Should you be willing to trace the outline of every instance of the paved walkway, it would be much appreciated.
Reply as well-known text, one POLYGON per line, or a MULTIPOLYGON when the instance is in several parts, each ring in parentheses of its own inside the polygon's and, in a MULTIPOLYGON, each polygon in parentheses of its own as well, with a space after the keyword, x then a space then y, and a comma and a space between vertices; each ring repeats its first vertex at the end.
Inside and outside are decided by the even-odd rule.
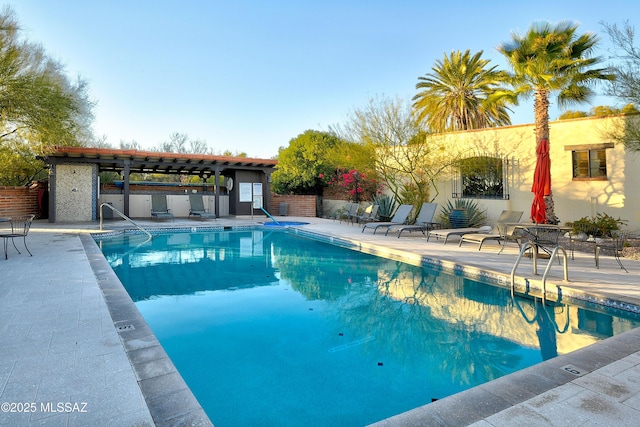
MULTIPOLYGON (((0 408, 0 426, 50 425, 55 426, 80 426, 211 425, 170 361, 87 233, 98 229, 98 224, 53 224, 37 221, 27 239, 33 258, 24 252, 20 255, 10 246, 8 260, 0 260, 0 408)), ((637 425, 640 418, 640 331, 634 330, 497 380, 380 422, 379 426, 476 426, 637 425)), ((497 246, 488 245, 480 252, 471 244, 458 247, 457 243, 428 242, 419 234, 396 236, 374 235, 355 226, 328 220, 289 218, 310 221, 302 230, 338 240, 367 252, 417 263, 429 257, 445 268, 464 268, 467 273, 482 275, 506 284, 516 256, 515 246, 497 256, 497 246)), ((594 268, 593 255, 577 254, 576 259, 569 261, 569 283, 562 282, 562 269, 556 262, 551 268, 548 289, 551 295, 559 288, 562 295, 640 306, 640 261, 623 260, 630 274, 623 272, 611 257, 602 257, 600 271, 594 268)), ((249 219, 220 219, 212 223, 179 219, 164 226, 236 225, 255 222, 249 219)), ((531 275, 531 264, 528 260, 518 271, 517 285, 533 288, 541 286, 539 277, 531 275)), ((116 221, 106 224, 111 229, 122 228, 127 223, 116 221)), ((152 221, 139 221, 144 226, 159 226, 152 221)))

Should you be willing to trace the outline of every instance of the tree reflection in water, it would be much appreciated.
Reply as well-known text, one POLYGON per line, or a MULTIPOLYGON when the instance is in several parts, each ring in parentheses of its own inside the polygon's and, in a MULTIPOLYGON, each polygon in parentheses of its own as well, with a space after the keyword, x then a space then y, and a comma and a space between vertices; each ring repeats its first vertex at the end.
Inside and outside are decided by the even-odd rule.
MULTIPOLYGON (((312 244, 292 254, 285 249, 275 251, 275 256, 282 279, 289 281, 294 289, 310 299, 326 299, 336 302, 338 315, 354 336, 362 337, 373 336, 377 338, 366 343, 367 351, 377 354, 388 354, 398 361, 414 367, 426 375, 435 368, 443 373, 448 372, 450 380, 459 386, 464 387, 491 380, 510 372, 520 364, 522 357, 517 351, 519 345, 480 330, 466 319, 464 311, 460 311, 461 288, 467 281, 462 278, 395 261, 375 259, 356 252, 335 254, 327 253, 317 256, 312 244)), ((480 292, 467 308, 477 314, 485 311, 493 313, 504 308, 481 300, 485 297, 480 292)), ((499 288, 499 297, 508 302, 509 293, 499 288)), ((487 314, 485 320, 494 316, 487 314)), ((489 299, 497 297, 491 294, 489 299)))
MULTIPOLYGON (((536 362, 528 360, 522 348, 539 349, 539 361, 558 356, 558 335, 564 334, 566 352, 597 341, 592 332, 577 325, 574 337, 569 327, 571 310, 585 319, 584 309, 572 308, 558 302, 546 307, 539 299, 512 299, 508 290, 428 268, 419 267, 392 260, 383 260, 352 251, 322 250, 319 242, 309 242, 293 251, 286 247, 274 248, 275 260, 282 279, 289 281, 294 289, 312 300, 335 301, 339 318, 352 330, 352 335, 360 337, 373 336, 377 338, 366 343, 367 350, 379 354, 392 354, 395 359, 425 373, 436 368, 441 373, 447 373, 452 382, 463 388, 494 379, 536 362), (558 321, 556 314, 563 314, 558 321)), ((584 324, 611 324, 613 317, 604 315, 584 324)), ((623 325, 624 330, 632 328, 634 323, 623 325)), ((598 330, 613 330, 609 327, 598 330)))
POLYGON ((175 234, 156 238, 143 244, 103 244, 103 252, 184 377, 218 419, 235 419, 241 413, 248 418, 245 426, 263 422, 267 413, 292 415, 281 406, 305 407, 293 425, 307 425, 320 418, 339 420, 352 416, 352 408, 365 408, 365 413, 356 414, 350 425, 366 424, 496 378, 637 326, 637 316, 619 317, 588 307, 562 304, 542 305, 539 299, 511 298, 510 291, 425 267, 414 266, 353 251, 278 231, 249 230, 245 231, 175 234), (259 409, 244 411, 248 406, 259 409))

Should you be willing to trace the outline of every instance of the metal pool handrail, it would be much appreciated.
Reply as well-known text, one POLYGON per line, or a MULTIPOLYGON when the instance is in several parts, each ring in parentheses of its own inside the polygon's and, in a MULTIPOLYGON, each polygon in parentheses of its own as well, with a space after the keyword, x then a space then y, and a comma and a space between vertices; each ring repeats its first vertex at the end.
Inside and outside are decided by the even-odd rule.
POLYGON ((279 222, 267 211, 261 206, 260 205, 260 209, 270 218, 277 224, 279 225, 279 222))
POLYGON ((128 221, 148 236, 148 240, 152 240, 152 236, 149 232, 119 210, 108 203, 102 203, 100 206, 100 231, 104 230, 103 229, 103 207, 107 207, 117 214, 125 220, 128 221))
MULTIPOLYGON (((510 278, 511 280, 511 295, 514 296, 515 290, 515 272, 528 248, 532 250, 533 269, 533 274, 537 275, 537 269, 538 247, 534 242, 527 242, 522 245, 521 250, 512 269, 510 278)), ((542 300, 544 305, 546 298, 546 280, 552 264, 560 251, 562 252, 564 259, 564 281, 568 282, 568 268, 566 251, 563 246, 556 245, 549 257, 549 263, 548 263, 542 278, 542 300)))

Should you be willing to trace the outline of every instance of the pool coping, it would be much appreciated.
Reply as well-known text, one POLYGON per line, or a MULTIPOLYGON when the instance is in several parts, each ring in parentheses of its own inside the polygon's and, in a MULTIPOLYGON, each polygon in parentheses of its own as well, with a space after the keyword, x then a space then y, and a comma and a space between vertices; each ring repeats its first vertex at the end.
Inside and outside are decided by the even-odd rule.
MULTIPOLYGON (((640 328, 636 328, 564 355, 560 355, 530 367, 371 424, 376 427, 405 426, 464 426, 472 424, 568 383, 640 351, 640 328)), ((81 238, 115 325, 121 330, 120 336, 130 361, 138 378, 140 388, 156 425, 173 425, 185 423, 197 426, 213 425, 158 341, 103 255, 92 235, 88 234, 81 238), (135 330, 126 330, 130 324, 135 330)), ((401 250, 385 250, 385 254, 379 253, 373 245, 346 238, 326 235, 304 229, 292 228, 294 234, 375 255, 421 265, 430 265, 459 274, 480 275, 482 281, 506 287, 501 278, 503 273, 487 271, 450 262, 442 262, 401 250)), ((193 228, 177 227, 169 229, 161 229, 162 233, 174 231, 193 231, 193 228)), ((573 297, 584 302, 594 302, 580 296, 588 294, 577 290, 573 297)), ((260 225, 231 227, 235 229, 254 229, 260 225)), ((526 283, 525 291, 531 290, 531 283, 526 283)), ((613 309, 619 307, 595 302, 613 309)), ((571 291, 560 296, 571 298, 571 291)), ((593 297, 594 301, 602 301, 601 297, 593 297)))
POLYGON ((195 427, 214 426, 148 325, 112 268, 108 263, 99 247, 91 234, 79 234, 80 239, 103 296, 112 320, 136 377, 138 385, 156 426, 164 426, 187 425, 195 427))
POLYGON ((466 426, 477 422, 557 388, 572 382, 581 377, 634 354, 640 351, 640 328, 636 328, 593 344, 565 355, 560 355, 551 359, 480 385, 372 424, 370 426, 381 427, 401 426, 405 427, 440 426, 466 426))

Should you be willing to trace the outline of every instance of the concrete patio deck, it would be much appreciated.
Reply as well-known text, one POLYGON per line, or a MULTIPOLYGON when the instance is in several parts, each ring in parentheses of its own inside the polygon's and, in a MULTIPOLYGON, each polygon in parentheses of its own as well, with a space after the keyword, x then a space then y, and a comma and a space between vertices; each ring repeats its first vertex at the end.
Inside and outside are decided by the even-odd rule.
MULTIPOLYGON (((98 223, 58 224, 36 221, 27 239, 33 258, 24 252, 20 256, 10 244, 8 260, 0 261, 0 426, 52 425, 77 426, 212 425, 129 298, 88 233, 97 231, 98 223)), ((640 330, 633 330, 582 349, 380 422, 377 426, 476 426, 637 425, 640 414, 640 330)), ((506 286, 516 257, 516 246, 509 247, 499 256, 497 246, 486 245, 479 252, 476 245, 426 241, 420 233, 405 234, 400 238, 371 233, 353 225, 324 219, 287 217, 286 220, 310 221, 301 231, 336 239, 366 252, 416 263, 432 258, 445 268, 464 268, 465 272, 489 277, 506 286)), ((593 255, 576 253, 576 260, 569 260, 569 283, 562 282, 562 268, 555 262, 550 271, 548 290, 553 294, 558 286, 563 296, 584 298, 590 301, 640 306, 640 261, 622 260, 630 273, 623 272, 611 257, 602 257, 600 270, 595 269, 593 255)), ((220 218, 216 222, 178 219, 174 222, 137 221, 144 227, 182 227, 247 225, 265 220, 257 218, 220 218)), ((518 269, 516 284, 533 288, 540 285, 539 276, 532 276, 530 260, 518 269)), ((105 222, 105 229, 131 228, 125 221, 105 222)), ((540 262, 539 271, 543 272, 546 262, 540 262)))

